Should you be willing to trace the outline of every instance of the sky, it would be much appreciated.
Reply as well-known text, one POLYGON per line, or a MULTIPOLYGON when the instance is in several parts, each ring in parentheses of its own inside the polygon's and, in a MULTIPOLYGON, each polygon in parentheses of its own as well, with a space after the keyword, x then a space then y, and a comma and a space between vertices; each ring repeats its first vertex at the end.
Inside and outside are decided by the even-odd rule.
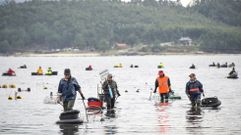
MULTIPOLYGON (((182 5, 186 7, 192 0, 181 0, 182 5)), ((132 1, 130 0, 122 0, 127 2, 128 1, 132 1)))
MULTIPOLYGON (((192 0, 181 0, 181 2, 183 6, 187 6, 192 0)), ((24 0, 14 0, 17 2, 22 2, 26 0, 24 0)), ((123 0, 121 1, 126 1, 127 2, 132 0, 123 0)), ((5 0, 0 0, 0 2, 3 1, 5 0)))

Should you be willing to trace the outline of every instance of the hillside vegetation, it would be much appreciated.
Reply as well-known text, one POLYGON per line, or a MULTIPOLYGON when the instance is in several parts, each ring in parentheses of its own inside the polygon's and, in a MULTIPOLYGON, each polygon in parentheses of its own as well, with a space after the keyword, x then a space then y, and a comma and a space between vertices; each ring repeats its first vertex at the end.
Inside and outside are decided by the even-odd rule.
POLYGON ((241 21, 240 17, 241 3, 234 0, 203 0, 200 2, 196 2, 194 6, 185 8, 178 2, 174 2, 149 0, 142 1, 138 0, 132 0, 132 2, 124 3, 117 0, 79 0, 67 1, 63 0, 57 1, 46 1, 35 0, 22 3, 6 2, 1 4, 0 9, 0 53, 22 52, 30 50, 45 50, 67 48, 71 47, 83 50, 94 50, 99 51, 110 50, 115 43, 125 43, 131 46, 137 46, 143 44, 152 46, 156 46, 163 42, 177 41, 181 37, 189 37, 193 39, 196 44, 200 45, 200 50, 210 52, 241 52, 241 21))

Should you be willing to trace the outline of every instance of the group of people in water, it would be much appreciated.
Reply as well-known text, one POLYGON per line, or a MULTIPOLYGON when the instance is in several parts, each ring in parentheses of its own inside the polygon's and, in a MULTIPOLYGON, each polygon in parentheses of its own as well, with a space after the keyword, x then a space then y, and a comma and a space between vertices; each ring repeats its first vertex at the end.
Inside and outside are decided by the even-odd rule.
MULTIPOLYGON (((36 73, 38 74, 36 75, 43 75, 43 70, 41 66, 38 67, 40 68, 38 68, 36 73)), ((46 74, 47 75, 51 75, 53 72, 51 67, 48 67, 46 74)))
MULTIPOLYGON (((227 62, 221 65, 220 64, 218 61, 217 65, 214 61, 213 63, 208 66, 210 67, 225 68, 232 67, 232 71, 230 72, 229 73, 227 77, 227 78, 231 78, 234 79, 238 78, 238 74, 235 69, 235 63, 233 62, 230 64, 227 63, 227 62)), ((195 69, 197 67, 193 64, 188 68, 193 69, 195 69)))
POLYGON ((217 64, 214 62, 208 66, 212 67, 216 67, 221 68, 221 67, 225 68, 230 67, 235 67, 235 63, 233 61, 232 63, 228 65, 228 64, 226 61, 224 64, 220 64, 218 61, 217 64))
MULTIPOLYGON (((58 103, 62 102, 64 111, 68 111, 73 110, 73 108, 77 94, 77 92, 79 93, 82 98, 82 100, 85 100, 85 98, 84 94, 83 94, 80 86, 75 78, 71 76, 71 72, 68 68, 64 70, 64 78, 61 79, 59 83, 57 95, 57 101, 58 103)), ((114 112, 113 107, 114 109, 116 97, 120 96, 120 94, 118 90, 117 83, 112 79, 112 75, 110 74, 108 74, 106 80, 103 82, 102 87, 107 105, 107 115, 109 114, 113 114, 114 112)))
MULTIPOLYGON (((70 69, 65 69, 64 72, 64 78, 61 79, 59 83, 57 94, 57 101, 58 103, 62 102, 64 111, 68 111, 73 110, 73 108, 77 94, 78 92, 82 98, 82 100, 85 100, 85 97, 77 80, 72 76, 71 77, 71 73, 70 69)), ((113 74, 108 74, 105 80, 102 84, 102 86, 105 102, 106 100, 106 105, 107 111, 106 115, 112 114, 114 113, 114 109, 115 103, 117 97, 121 96, 118 90, 117 83, 113 80, 112 75, 113 74)), ((193 107, 194 106, 200 106, 201 99, 201 95, 205 96, 204 95, 203 84, 199 81, 198 81, 195 74, 193 73, 189 74, 190 79, 186 84, 186 94, 190 100, 193 107)), ((160 102, 165 103, 163 102, 167 103, 169 98, 169 93, 173 93, 173 92, 171 88, 171 82, 168 76, 166 75, 165 75, 164 71, 160 70, 158 73, 158 77, 156 79, 155 84, 155 88, 153 92, 154 93, 158 92, 160 96, 160 102)))
MULTIPOLYGON (((200 106, 201 93, 204 97, 204 92, 202 83, 201 82, 197 80, 196 75, 193 73, 192 73, 189 75, 190 79, 186 84, 186 94, 194 107, 195 105, 200 106)), ((172 89, 171 88, 171 83, 169 77, 165 75, 163 71, 161 69, 158 73, 159 77, 158 76, 155 82, 155 86, 154 93, 156 93, 158 87, 158 91, 160 95, 160 101, 163 102, 168 102, 168 99, 169 93, 173 93, 172 89)))
MULTIPOLYGON (((11 68, 10 67, 6 73, 4 73, 4 75, 11 76, 16 76, 16 72, 11 68)), ((27 67, 25 64, 19 67, 21 69, 26 69, 27 67)))
MULTIPOLYGON (((4 75, 11 76, 16 76, 16 72, 11 68, 10 67, 6 73, 4 73, 4 75)), ((40 65, 36 72, 37 75, 43 75, 43 70, 41 66, 40 65)), ((51 75, 53 72, 51 67, 48 67, 46 74, 47 75, 51 75)), ((26 67, 26 65, 24 65, 20 67, 24 68, 23 67, 23 66, 26 67)))

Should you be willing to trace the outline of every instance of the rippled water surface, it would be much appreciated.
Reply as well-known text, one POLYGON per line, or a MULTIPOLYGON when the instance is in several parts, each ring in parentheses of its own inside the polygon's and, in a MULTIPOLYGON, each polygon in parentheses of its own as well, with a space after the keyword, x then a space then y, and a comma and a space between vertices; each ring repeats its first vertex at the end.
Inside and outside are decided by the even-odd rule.
MULTIPOLYGON (((7 84, 14 84, 19 88, 25 89, 29 87, 33 91, 18 93, 24 98, 20 100, 8 100, 8 95, 13 96, 16 89, 4 89, 0 88, 0 134, 22 134, 26 135, 51 134, 91 134, 95 135, 98 134, 149 134, 153 135, 162 134, 225 134, 241 134, 241 79, 231 80, 225 78, 231 69, 229 68, 211 68, 207 66, 213 62, 227 63, 235 62, 236 66, 236 70, 240 73, 241 65, 241 55, 179 56, 173 56, 164 56, 102 57, 0 57, 1 64, 0 69, 0 73, 5 72, 10 66, 16 71, 17 77, 0 77, 0 85, 7 84), (81 125, 60 126, 55 124, 62 110, 61 105, 44 104, 43 100, 52 91, 56 93, 59 80, 63 77, 63 70, 67 67, 71 68, 72 74, 79 82, 86 97, 97 97, 96 90, 100 80, 99 74, 102 70, 107 69, 114 75, 114 80, 117 81, 121 95, 117 100, 116 109, 116 118, 107 119, 100 123, 101 115, 97 115, 89 116, 90 121, 81 125), (188 75, 192 72, 196 73, 199 80, 203 83, 205 92, 207 97, 217 96, 222 101, 222 105, 218 109, 203 108, 197 111, 191 110, 189 101, 185 95, 185 85, 188 80, 188 75), (167 104, 160 104, 157 99, 157 95, 152 95, 150 101, 150 88, 153 88, 155 80, 157 76, 157 66, 161 62, 165 64, 164 72, 171 78, 172 89, 182 97, 182 100, 171 101, 167 104), (31 76, 31 72, 36 71, 38 66, 42 66, 45 72, 50 65, 53 70, 59 71, 58 76, 31 76), (94 67, 94 71, 86 71, 83 69, 90 64, 94 67), (118 69, 113 68, 114 64, 122 63, 125 67, 118 69), (194 71, 188 68, 193 62, 198 67, 194 71), (28 69, 17 69, 17 67, 24 64, 28 65, 28 69), (128 68, 132 63, 140 66, 135 69, 128 68), (135 91, 139 89, 139 94, 135 91), (129 91, 126 94, 125 90, 129 91)), ((85 112, 79 96, 75 103, 75 108, 81 111, 81 118, 85 119, 85 112)))

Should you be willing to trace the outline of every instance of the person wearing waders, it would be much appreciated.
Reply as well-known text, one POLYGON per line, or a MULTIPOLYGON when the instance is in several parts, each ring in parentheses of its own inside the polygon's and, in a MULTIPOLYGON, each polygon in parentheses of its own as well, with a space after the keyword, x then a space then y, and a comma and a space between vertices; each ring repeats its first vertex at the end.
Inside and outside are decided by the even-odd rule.
POLYGON ((201 94, 202 92, 203 96, 205 96, 204 94, 203 87, 202 83, 198 81, 195 74, 193 73, 192 73, 189 75, 190 79, 187 83, 186 86, 186 93, 191 102, 192 106, 193 107, 197 106, 198 107, 200 106, 201 94))
POLYGON ((117 87, 117 83, 112 79, 112 75, 110 74, 108 74, 107 78, 102 85, 102 87, 104 94, 107 105, 107 111, 106 115, 109 115, 114 114, 114 110, 113 109, 115 105, 115 101, 117 96, 120 96, 120 94, 117 87))
POLYGON ((168 76, 165 76, 164 72, 161 69, 158 73, 159 77, 158 76, 155 82, 155 86, 154 93, 156 93, 157 87, 159 88, 160 100, 163 104, 164 100, 166 103, 168 102, 169 92, 172 92, 171 87, 171 85, 170 80, 168 76))
POLYGON ((64 111, 68 111, 73 110, 73 108, 77 94, 77 90, 78 91, 82 98, 83 101, 85 98, 81 90, 81 88, 77 81, 74 77, 71 76, 71 72, 68 68, 64 70, 64 78, 61 79, 59 83, 58 89, 58 93, 57 102, 60 103, 61 98, 63 102, 63 107, 64 111))

